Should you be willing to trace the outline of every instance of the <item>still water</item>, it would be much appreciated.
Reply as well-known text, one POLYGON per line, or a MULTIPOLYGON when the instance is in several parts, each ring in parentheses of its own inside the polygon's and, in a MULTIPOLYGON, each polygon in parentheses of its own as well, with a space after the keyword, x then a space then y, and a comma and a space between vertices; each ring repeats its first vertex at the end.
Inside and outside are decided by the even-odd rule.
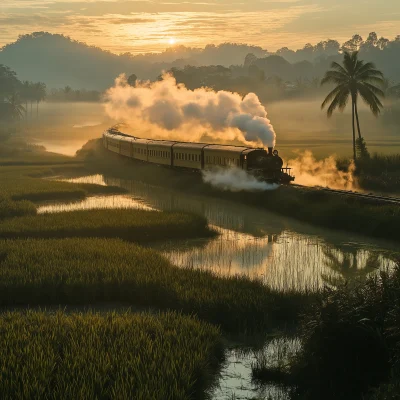
POLYGON ((400 252, 395 245, 351 234, 321 229, 259 209, 236 203, 208 197, 194 196, 138 182, 109 178, 101 175, 64 179, 73 182, 120 186, 128 190, 128 195, 90 197, 80 202, 44 204, 39 207, 38 212, 62 212, 80 209, 103 208, 130 208, 150 210, 181 210, 193 212, 206 216, 210 224, 220 235, 213 239, 193 239, 185 241, 174 241, 152 245, 178 266, 207 269, 221 275, 234 275, 238 274, 262 280, 268 286, 282 290, 292 290, 315 289, 325 284, 335 284, 343 280, 354 279, 361 279, 380 268, 390 268, 394 266, 394 260, 400 257, 400 252))
MULTIPOLYGON (((283 291, 288 290, 316 289, 325 284, 334 285, 343 280, 362 279, 382 268, 392 268, 400 255, 400 251, 395 245, 347 233, 321 229, 259 209, 228 201, 177 192, 139 182, 108 178, 102 174, 61 180, 72 182, 119 186, 129 190, 127 195, 89 197, 79 202, 42 204, 38 209, 39 213, 65 212, 81 209, 108 208, 126 208, 150 210, 182 210, 204 215, 219 234, 216 238, 165 242, 152 245, 178 266, 211 270, 216 274, 227 275, 238 274, 263 281, 266 285, 283 291)), ((286 355, 300 346, 299 340, 283 338, 267 342, 261 350, 257 351, 234 347, 226 351, 226 358, 215 384, 209 395, 212 400, 254 399, 263 400, 289 400, 287 389, 273 385, 260 386, 252 380, 251 366, 263 357, 273 364, 284 362, 286 355)))

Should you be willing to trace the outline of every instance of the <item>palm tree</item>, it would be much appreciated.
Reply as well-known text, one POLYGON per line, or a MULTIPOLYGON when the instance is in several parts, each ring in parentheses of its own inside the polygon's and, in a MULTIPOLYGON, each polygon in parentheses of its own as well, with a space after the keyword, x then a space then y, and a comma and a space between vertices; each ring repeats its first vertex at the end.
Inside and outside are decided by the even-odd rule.
POLYGON ((46 97, 46 86, 44 83, 38 82, 39 83, 35 83, 33 87, 33 97, 36 102, 37 106, 37 119, 38 117, 39 107, 39 103, 45 99, 46 97))
POLYGON ((357 104, 359 95, 369 107, 374 115, 378 116, 383 106, 379 98, 384 96, 384 92, 378 87, 373 84, 382 86, 384 81, 382 72, 376 69, 373 63, 364 63, 364 61, 358 59, 358 51, 352 53, 346 52, 344 54, 343 66, 336 62, 331 63, 332 69, 326 72, 325 77, 321 80, 321 85, 331 83, 336 85, 334 89, 327 95, 321 106, 322 110, 330 102, 327 112, 328 117, 331 117, 333 113, 337 108, 341 111, 344 111, 350 96, 352 107, 353 150, 354 159, 356 159, 356 145, 355 120, 356 118, 359 141, 362 142, 358 113, 358 108, 357 104))
POLYGON ((21 99, 25 104, 25 115, 26 121, 28 118, 28 102, 31 101, 32 97, 32 84, 28 81, 24 81, 22 84, 20 89, 21 99))
POLYGON ((23 107, 21 99, 18 92, 15 91, 7 97, 6 100, 5 104, 7 109, 8 114, 8 118, 12 121, 18 121, 22 118, 23 118, 25 112, 25 108, 23 107))

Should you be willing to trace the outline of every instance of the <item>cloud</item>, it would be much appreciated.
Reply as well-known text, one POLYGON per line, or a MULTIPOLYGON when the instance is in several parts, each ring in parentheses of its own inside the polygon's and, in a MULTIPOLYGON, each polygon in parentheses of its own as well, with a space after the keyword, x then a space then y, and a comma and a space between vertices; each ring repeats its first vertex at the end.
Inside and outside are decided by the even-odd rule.
POLYGON ((137 53, 153 51, 163 51, 168 44, 166 38, 173 37, 181 44, 200 47, 210 43, 216 44, 226 42, 247 43, 260 46, 272 51, 284 46, 295 48, 301 47, 307 42, 315 42, 331 37, 341 40, 346 39, 356 32, 366 35, 367 30, 377 30, 381 27, 382 34, 392 37, 397 36, 400 17, 400 1, 390 0, 365 7, 365 0, 354 0, 351 4, 346 0, 341 0, 331 3, 321 0, 190 0, 183 1, 173 0, 113 0, 69 0, 1 0, 0 24, 9 28, 0 38, 0 46, 15 40, 19 34, 30 33, 37 30, 66 34, 77 40, 83 41, 117 53, 128 52, 137 53))

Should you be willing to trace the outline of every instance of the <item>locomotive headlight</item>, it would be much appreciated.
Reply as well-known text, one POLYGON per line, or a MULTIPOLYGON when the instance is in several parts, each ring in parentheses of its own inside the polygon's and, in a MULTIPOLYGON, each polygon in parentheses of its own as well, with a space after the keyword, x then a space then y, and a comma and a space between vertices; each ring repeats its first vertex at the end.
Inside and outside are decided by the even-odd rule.
POLYGON ((273 153, 274 156, 278 156, 279 154, 278 150, 274 150, 273 153))

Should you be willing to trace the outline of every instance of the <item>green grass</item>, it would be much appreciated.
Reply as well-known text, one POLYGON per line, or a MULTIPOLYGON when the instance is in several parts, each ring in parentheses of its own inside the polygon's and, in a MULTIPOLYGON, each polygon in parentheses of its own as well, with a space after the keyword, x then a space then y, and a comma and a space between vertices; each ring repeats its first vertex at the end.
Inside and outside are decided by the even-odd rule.
POLYGON ((144 242, 167 239, 209 236, 214 234, 208 227, 207 219, 191 214, 172 212, 164 212, 123 209, 114 210, 81 210, 64 213, 45 214, 12 218, 3 221, 0 227, 0 238, 55 238, 78 237, 102 237, 111 238, 115 237, 137 242, 144 242))
POLYGON ((178 400, 200 398, 200 390, 209 377, 210 369, 220 352, 219 335, 218 329, 195 319, 172 313, 152 315, 147 314, 117 313, 96 314, 92 313, 76 314, 33 312, 17 312, 0 315, 0 369, 1 373, 0 386, 1 398, 13 400, 32 399, 131 399, 178 400))
POLYGON ((59 173, 63 171, 64 167, 53 166, 45 167, 41 166, 33 167, 2 167, 0 173, 0 196, 6 198, 17 201, 22 200, 36 201, 53 200, 66 200, 81 199, 91 194, 100 194, 125 193, 125 190, 117 187, 109 187, 93 184, 87 185, 56 181, 45 179, 40 179, 44 176, 47 176, 59 173))
POLYGON ((0 198, 0 220, 5 218, 25 216, 30 215, 36 215, 36 206, 32 202, 26 201, 13 201, 7 198, 0 198))
POLYGON ((93 239, 65 239, 63 240, 48 240, 4 241, 0 242, 0 306, 7 307, 21 305, 92 305, 100 302, 112 303, 116 302, 134 306, 156 307, 162 309, 173 309, 189 314, 197 314, 200 318, 219 325, 227 331, 240 332, 261 330, 280 323, 291 324, 312 296, 296 293, 283 294, 269 289, 259 282, 237 277, 226 278, 218 277, 209 272, 193 269, 182 269, 175 266, 153 250, 145 249, 133 244, 117 240, 93 239))

